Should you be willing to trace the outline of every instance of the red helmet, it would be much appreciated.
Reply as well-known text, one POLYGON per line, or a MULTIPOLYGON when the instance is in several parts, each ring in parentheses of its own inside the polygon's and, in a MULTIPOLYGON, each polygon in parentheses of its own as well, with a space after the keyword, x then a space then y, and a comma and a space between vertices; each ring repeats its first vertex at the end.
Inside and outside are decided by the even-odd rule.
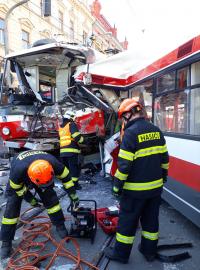
POLYGON ((31 163, 28 169, 28 175, 31 181, 38 186, 48 186, 52 183, 54 172, 52 165, 47 161, 45 160, 35 160, 35 161, 31 163))
POLYGON ((124 100, 123 100, 119 107, 118 111, 118 115, 119 119, 121 119, 123 114, 129 112, 134 108, 136 107, 136 111, 138 111, 138 112, 142 110, 142 106, 139 102, 132 98, 128 98, 124 100))

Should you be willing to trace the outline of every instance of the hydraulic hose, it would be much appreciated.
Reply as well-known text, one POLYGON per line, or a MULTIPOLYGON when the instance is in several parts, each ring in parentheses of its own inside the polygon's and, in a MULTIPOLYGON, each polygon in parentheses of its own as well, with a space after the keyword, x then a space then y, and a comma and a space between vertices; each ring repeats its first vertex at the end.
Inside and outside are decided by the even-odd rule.
MULTIPOLYGON (((49 259, 48 263, 45 268, 45 270, 50 269, 54 263, 57 257, 61 256, 75 263, 74 269, 83 270, 81 263, 87 265, 91 269, 98 270, 100 269, 86 261, 81 258, 80 251, 80 247, 76 239, 71 237, 66 237, 59 242, 57 242, 50 232, 51 228, 51 222, 47 216, 36 216, 31 219, 31 221, 24 219, 24 215, 31 209, 28 209, 21 215, 20 220, 23 224, 23 231, 22 240, 12 255, 8 263, 6 270, 39 270, 39 266, 42 261, 49 259), (51 242, 55 247, 55 251, 51 253, 45 253, 46 247, 47 242, 51 242), (70 241, 75 249, 75 254, 66 247, 70 241)), ((70 219, 69 216, 64 219, 70 219)))

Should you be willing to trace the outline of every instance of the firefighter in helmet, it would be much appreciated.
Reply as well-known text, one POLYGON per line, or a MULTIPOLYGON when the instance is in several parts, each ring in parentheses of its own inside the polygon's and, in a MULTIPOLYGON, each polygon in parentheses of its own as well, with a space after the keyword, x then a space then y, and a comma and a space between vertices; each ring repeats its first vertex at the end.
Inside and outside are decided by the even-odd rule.
POLYGON ((128 263, 129 258, 134 240, 139 218, 142 227, 141 240, 139 247, 139 251, 143 254, 147 261, 154 260, 157 250, 159 221, 158 223, 159 209, 161 199, 161 195, 163 188, 163 183, 166 182, 169 163, 168 151, 164 137, 160 129, 145 119, 145 112, 143 106, 134 99, 128 98, 122 102, 118 110, 118 117, 123 119, 125 123, 124 133, 118 157, 118 168, 115 174, 113 186, 113 194, 120 197, 120 208, 119 221, 116 236, 116 240, 114 248, 109 247, 105 249, 105 254, 108 258, 124 263, 128 263))
POLYGON ((65 113, 62 118, 61 123, 59 128, 60 146, 60 158, 61 156, 63 162, 69 169, 72 180, 76 189, 81 189, 81 186, 78 181, 80 173, 79 156, 81 152, 80 148, 80 144, 82 144, 84 140, 83 136, 80 133, 76 124, 73 120, 75 116, 71 113, 65 113))
POLYGON ((69 234, 64 224, 65 220, 56 192, 54 190, 54 179, 55 177, 61 180, 64 188, 67 192, 73 205, 74 209, 78 207, 79 199, 77 195, 67 167, 66 167, 52 155, 42 151, 30 150, 19 153, 12 161, 10 171, 10 178, 9 183, 12 190, 8 197, 5 211, 2 220, 1 232, 0 235, 2 243, 1 250, 1 258, 3 259, 10 256, 12 249, 12 241, 14 237, 18 220, 20 214, 21 204, 24 196, 28 190, 35 189, 46 209, 52 223, 56 228, 58 235, 62 238, 66 237, 69 234))

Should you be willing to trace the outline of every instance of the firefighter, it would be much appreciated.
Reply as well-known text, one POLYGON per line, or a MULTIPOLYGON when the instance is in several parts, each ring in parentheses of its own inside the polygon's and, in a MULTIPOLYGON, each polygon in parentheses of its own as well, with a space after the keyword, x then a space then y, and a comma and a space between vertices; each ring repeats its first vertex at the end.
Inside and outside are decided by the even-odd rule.
POLYGON ((30 150, 28 151, 22 152, 15 157, 14 158, 11 164, 10 173, 10 178, 9 183, 12 190, 12 194, 9 194, 4 215, 2 219, 2 223, 0 236, 2 241, 1 252, 1 258, 3 259, 10 256, 12 249, 12 241, 14 238, 16 227, 20 213, 21 205, 23 198, 28 190, 35 189, 46 209, 52 223, 56 228, 58 235, 62 238, 66 237, 69 234, 64 224, 65 220, 56 192, 54 190, 54 178, 56 177, 62 181, 64 187, 68 194, 75 210, 78 206, 79 200, 68 170, 65 166, 52 155, 42 151, 30 150))
MULTIPOLYGON (((35 207, 40 207, 41 205, 39 200, 38 202, 38 199, 32 194, 30 190, 26 190, 28 191, 24 194, 23 199, 27 202, 32 206, 35 207)), ((10 181, 9 180, 6 186, 5 194, 5 198, 9 197, 7 196, 12 196, 13 192, 13 190, 10 185, 10 181)))
POLYGON ((116 240, 114 248, 109 247, 105 249, 105 255, 112 260, 115 260, 122 263, 128 263, 129 258, 134 240, 139 219, 142 229, 139 250, 144 256, 147 261, 153 261, 155 257, 157 250, 159 222, 158 223, 159 210, 163 185, 167 178, 167 174, 169 165, 169 159, 165 139, 160 129, 145 119, 145 111, 141 104, 135 100, 130 98, 123 101, 120 106, 118 112, 118 117, 123 119, 125 122, 124 134, 120 148, 118 159, 118 168, 115 174, 113 186, 113 192, 116 196, 120 196, 120 210, 118 226, 116 234, 116 240))
POLYGON ((65 113, 65 114, 62 119, 62 123, 61 123, 59 128, 60 146, 60 158, 61 156, 63 162, 69 169, 72 180, 76 189, 80 189, 82 188, 78 181, 79 181, 80 169, 79 160, 79 156, 81 152, 79 144, 82 144, 84 140, 83 136, 80 133, 76 124, 73 120, 74 116, 70 113, 65 113))

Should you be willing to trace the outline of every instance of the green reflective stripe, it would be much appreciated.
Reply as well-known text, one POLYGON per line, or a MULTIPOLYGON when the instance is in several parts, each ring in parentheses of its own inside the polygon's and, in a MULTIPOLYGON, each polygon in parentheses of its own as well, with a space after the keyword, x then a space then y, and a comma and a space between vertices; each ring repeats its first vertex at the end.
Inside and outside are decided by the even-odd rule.
POLYGON ((127 179, 128 175, 128 174, 121 173, 117 168, 117 170, 114 176, 120 180, 124 181, 125 180, 127 179))
POLYGON ((161 179, 150 182, 141 183, 137 183, 125 182, 124 187, 123 185, 123 189, 130 190, 136 190, 134 191, 141 190, 149 190, 161 187, 162 185, 163 187, 163 180, 161 177, 161 179))
POLYGON ((72 177, 72 181, 75 182, 77 182, 79 178, 77 177, 72 177))
POLYGON ((74 186, 74 184, 72 180, 69 181, 64 183, 63 182, 63 186, 67 189, 68 189, 73 186, 74 186))
POLYGON ((63 139, 63 137, 60 141, 60 144, 61 146, 70 145, 72 140, 71 138, 67 138, 63 139))
POLYGON ((17 224, 18 220, 18 218, 7 218, 3 217, 2 220, 2 224, 11 225, 17 224))
POLYGON ((141 157, 147 156, 155 154, 161 154, 167 152, 167 148, 165 144, 164 146, 156 146, 148 148, 141 149, 135 152, 135 159, 141 157))
POLYGON ((158 240, 159 232, 153 233, 148 232, 146 231, 142 231, 142 236, 147 239, 152 240, 158 240))
POLYGON ((113 186, 113 190, 114 192, 118 192, 119 190, 120 189, 115 186, 113 186))
POLYGON ((78 143, 82 143, 84 140, 84 138, 82 136, 79 141, 78 142, 78 143))
POLYGON ((52 207, 47 209, 48 214, 52 214, 57 212, 61 210, 61 208, 60 204, 58 204, 52 207))
POLYGON ((120 149, 118 156, 119 157, 120 157, 127 160, 133 161, 134 157, 134 153, 126 151, 122 149, 120 149))
POLYGON ((78 153, 82 152, 78 149, 74 148, 62 148, 64 149, 60 149, 60 153, 64 153, 69 152, 78 153))
POLYGON ((16 189, 20 189, 23 185, 23 183, 17 184, 15 184, 11 179, 9 180, 11 188, 16 189))
POLYGON ((80 135, 80 132, 76 132, 71 135, 73 138, 74 138, 80 135))
POLYGON ((126 236, 119 233, 116 233, 116 240, 119 242, 126 244, 132 244, 134 240, 134 236, 126 236))
POLYGON ((21 190, 17 191, 16 190, 16 194, 20 197, 24 195, 25 192, 26 194, 27 188, 25 185, 21 190))
POLYGON ((69 172, 70 171, 66 168, 68 167, 65 167, 61 175, 56 175, 57 178, 62 179, 68 176, 69 172))
POLYGON ((168 170, 169 168, 169 163, 163 163, 162 165, 161 163, 161 168, 168 170))

